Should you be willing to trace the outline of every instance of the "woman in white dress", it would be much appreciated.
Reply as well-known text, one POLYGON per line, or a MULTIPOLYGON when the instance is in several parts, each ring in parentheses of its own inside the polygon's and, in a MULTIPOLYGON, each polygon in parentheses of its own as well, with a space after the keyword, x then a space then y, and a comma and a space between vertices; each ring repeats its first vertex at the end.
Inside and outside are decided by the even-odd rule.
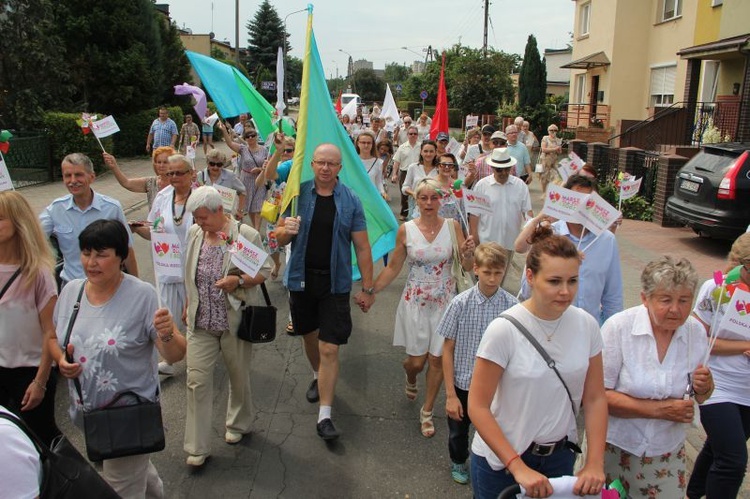
POLYGON ((420 431, 425 438, 434 436, 435 430, 432 418, 433 407, 442 382, 442 360, 443 338, 436 332, 437 326, 447 306, 456 293, 456 281, 450 272, 453 260, 452 243, 449 225, 453 223, 461 255, 462 266, 467 270, 472 269, 474 242, 471 237, 465 240, 459 223, 451 219, 446 219, 437 215, 441 205, 440 185, 433 179, 425 178, 417 184, 415 193, 420 212, 419 217, 402 225, 398 230, 396 245, 388 265, 380 274, 374 283, 374 292, 378 293, 398 276, 404 263, 409 264, 409 275, 396 314, 394 338, 394 346, 404 346, 407 354, 403 364, 406 375, 405 395, 411 400, 417 399, 417 377, 429 362, 426 377, 426 394, 424 403, 420 411, 420 431))
POLYGON ((434 141, 428 140, 424 140, 420 146, 419 162, 409 165, 406 175, 401 188, 402 194, 409 196, 409 212, 412 218, 417 217, 419 212, 415 213, 415 205, 416 187, 421 180, 428 177, 434 178, 438 176, 438 166, 437 145, 434 141))
POLYGON ((376 156, 377 151, 375 147, 375 135, 370 131, 364 131, 357 136, 355 143, 355 147, 365 170, 368 176, 382 197, 385 197, 385 193, 383 181, 383 168, 382 160, 376 156))

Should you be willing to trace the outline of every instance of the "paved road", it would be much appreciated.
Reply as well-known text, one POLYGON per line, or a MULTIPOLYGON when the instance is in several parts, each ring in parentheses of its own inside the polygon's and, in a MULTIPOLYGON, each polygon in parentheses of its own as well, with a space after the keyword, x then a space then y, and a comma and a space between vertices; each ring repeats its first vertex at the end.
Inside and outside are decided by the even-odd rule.
MULTIPOLYGON (((167 497, 309 497, 392 497, 397 498, 446 497, 471 497, 470 487, 457 485, 450 478, 442 395, 436 407, 437 435, 429 440, 419 435, 418 414, 420 404, 406 400, 403 390, 402 350, 391 345, 395 310, 405 280, 405 272, 386 290, 378 295, 376 304, 367 315, 353 309, 354 330, 349 344, 342 349, 340 378, 333 416, 344 436, 330 446, 321 441, 314 432, 318 406, 307 403, 303 395, 312 376, 298 340, 281 333, 273 344, 256 346, 252 362, 254 400, 257 413, 252 435, 234 447, 224 443, 223 413, 226 407, 228 378, 221 362, 217 364, 215 380, 213 456, 199 472, 189 471, 182 448, 185 412, 185 362, 179 363, 177 376, 163 380, 163 406, 167 435, 167 449, 153 458, 166 486, 167 497)), ((625 220, 617 235, 623 261, 626 307, 639 303, 639 274, 646 263, 664 253, 687 256, 705 277, 722 267, 728 244, 698 239, 687 229, 662 229, 650 223, 625 220)), ((108 174, 95 182, 94 189, 120 199, 132 219, 146 218, 145 195, 128 193, 108 174)), ((52 199, 67 192, 60 183, 20 189, 38 212, 52 199)), ((63 429, 78 445, 82 444, 79 432, 72 428, 67 417, 67 392, 64 383, 58 393, 58 419, 63 429)), ((284 291, 279 281, 268 286, 272 301, 279 307, 279 331, 289 310, 284 291)), ((136 244, 142 278, 154 282, 146 241, 138 240, 136 244)), ((152 174, 148 160, 127 160, 120 163, 128 177, 152 174)), ((691 460, 702 443, 702 431, 696 426, 689 431, 688 452, 691 460)), ((540 203, 538 183, 531 187, 536 209, 540 203)), ((508 288, 517 289, 518 274, 515 270, 508 288)), ((424 389, 424 378, 419 379, 420 398, 424 389)), ((750 497, 747 484, 741 497, 750 497)), ((523 257, 516 256, 519 268, 523 257)), ((383 267, 378 261, 376 272, 383 267)))

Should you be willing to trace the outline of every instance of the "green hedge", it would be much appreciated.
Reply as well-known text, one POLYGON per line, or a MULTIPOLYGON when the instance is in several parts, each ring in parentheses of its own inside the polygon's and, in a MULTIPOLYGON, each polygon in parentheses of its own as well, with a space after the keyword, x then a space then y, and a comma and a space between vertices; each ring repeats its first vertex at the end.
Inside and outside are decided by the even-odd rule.
MULTIPOLYGON (((68 154, 78 152, 83 153, 90 157, 97 172, 103 171, 104 165, 101 149, 93 133, 84 134, 77 120, 81 118, 81 114, 54 112, 46 112, 43 118, 43 128, 49 139, 52 166, 55 177, 59 177, 62 159, 68 154)), ((107 151, 113 151, 113 140, 111 136, 100 140, 107 151)))
MULTIPOLYGON (((145 148, 146 140, 151 124, 158 116, 158 108, 154 108, 127 115, 119 116, 115 117, 121 131, 112 136, 114 139, 114 155, 121 157, 142 156, 147 154, 145 148)), ((176 124, 179 131, 184 121, 184 114, 182 108, 178 106, 167 107, 169 112, 169 116, 176 124)))
MULTIPOLYGON (((456 108, 448 108, 448 115, 449 127, 456 128, 462 128, 462 114, 460 109, 456 108)), ((426 106, 425 111, 430 117, 434 116, 435 110, 435 106, 426 106)))

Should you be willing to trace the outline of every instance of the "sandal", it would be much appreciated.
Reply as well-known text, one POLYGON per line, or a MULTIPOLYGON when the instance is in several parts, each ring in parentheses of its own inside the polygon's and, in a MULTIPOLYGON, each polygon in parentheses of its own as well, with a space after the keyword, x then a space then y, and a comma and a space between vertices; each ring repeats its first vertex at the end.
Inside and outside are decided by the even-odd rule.
POLYGON ((434 436, 435 432, 435 427, 433 421, 433 411, 426 412, 420 407, 420 419, 421 431, 422 435, 426 438, 430 438, 434 436))
POLYGON ((292 321, 289 321, 286 327, 286 333, 290 335, 294 335, 294 329, 292 321))
POLYGON ((408 377, 407 375, 405 385, 405 392, 407 399, 412 401, 416 400, 418 392, 417 382, 411 383, 408 381, 408 377))

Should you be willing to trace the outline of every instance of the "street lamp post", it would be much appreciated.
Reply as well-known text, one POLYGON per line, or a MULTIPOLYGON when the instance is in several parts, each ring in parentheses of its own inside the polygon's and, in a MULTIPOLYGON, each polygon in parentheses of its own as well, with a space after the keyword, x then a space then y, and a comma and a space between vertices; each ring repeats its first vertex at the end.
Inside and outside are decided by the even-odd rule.
MULTIPOLYGON (((292 12, 286 15, 283 22, 284 26, 284 36, 282 42, 282 51, 284 67, 284 86, 286 86, 286 82, 287 78, 286 72, 287 42, 287 37, 288 35, 286 25, 287 19, 292 15, 298 13, 307 12, 307 9, 301 9, 292 12)), ((282 95, 284 99, 284 103, 286 104, 288 97, 286 93, 285 88, 282 88, 282 95)), ((281 119, 281 115, 279 118, 281 119)))

